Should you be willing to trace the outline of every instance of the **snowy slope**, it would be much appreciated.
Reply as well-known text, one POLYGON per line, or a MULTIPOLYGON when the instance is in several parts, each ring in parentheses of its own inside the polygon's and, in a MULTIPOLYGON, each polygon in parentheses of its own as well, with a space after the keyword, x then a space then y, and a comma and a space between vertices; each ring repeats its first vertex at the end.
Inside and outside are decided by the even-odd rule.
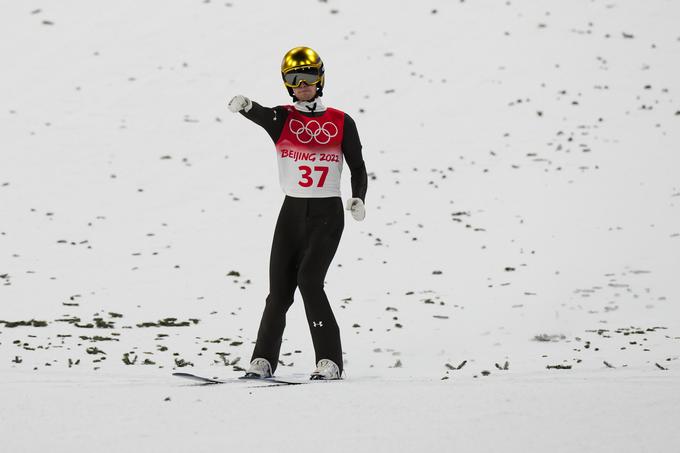
MULTIPOLYGON (((80 451, 96 443, 104 451, 212 451, 222 447, 247 448, 261 438, 284 451, 421 449, 539 451, 657 451, 680 446, 672 420, 679 415, 680 287, 675 280, 680 264, 680 100, 680 35, 675 24, 680 5, 670 0, 639 2, 492 0, 398 4, 394 2, 304 1, 294 5, 273 1, 71 2, 0 3, 0 55, 5 64, 0 81, 0 322, 0 424, 6 451, 80 451), (289 103, 277 71, 282 54, 297 44, 317 48, 327 65, 326 104, 347 111, 357 122, 370 175, 366 220, 359 224, 350 218, 325 286, 342 330, 348 378, 346 382, 275 389, 188 386, 169 375, 176 369, 223 377, 237 376, 249 358, 267 291, 268 250, 281 199, 271 141, 257 126, 225 109, 227 99, 241 93, 267 106, 289 103), (164 326, 144 327, 170 317, 164 326)), ((279 374, 308 373, 313 367, 313 353, 300 298, 290 311, 279 374)), ((347 169, 342 194, 350 195, 347 169)))

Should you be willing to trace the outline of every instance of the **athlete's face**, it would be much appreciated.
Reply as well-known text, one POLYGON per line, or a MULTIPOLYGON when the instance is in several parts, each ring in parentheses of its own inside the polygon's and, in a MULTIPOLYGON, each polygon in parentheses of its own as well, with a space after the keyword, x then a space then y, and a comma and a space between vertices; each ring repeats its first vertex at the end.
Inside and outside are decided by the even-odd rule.
POLYGON ((302 83, 296 88, 292 88, 294 93, 295 97, 301 101, 309 101, 313 99, 316 93, 316 85, 308 85, 304 82, 300 82, 302 83))

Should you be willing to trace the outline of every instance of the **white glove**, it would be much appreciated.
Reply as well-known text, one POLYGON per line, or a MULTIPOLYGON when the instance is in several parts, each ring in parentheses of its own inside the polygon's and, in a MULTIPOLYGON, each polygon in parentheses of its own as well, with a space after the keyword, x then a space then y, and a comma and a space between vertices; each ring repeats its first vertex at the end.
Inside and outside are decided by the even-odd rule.
POLYGON ((350 211, 352 215, 355 220, 360 221, 364 220, 365 216, 365 207, 363 201, 359 198, 351 198, 347 200, 346 209, 350 211))
POLYGON ((242 95, 237 95, 230 100, 228 104, 228 108, 230 111, 235 113, 244 110, 247 112, 251 109, 252 103, 249 98, 242 95))

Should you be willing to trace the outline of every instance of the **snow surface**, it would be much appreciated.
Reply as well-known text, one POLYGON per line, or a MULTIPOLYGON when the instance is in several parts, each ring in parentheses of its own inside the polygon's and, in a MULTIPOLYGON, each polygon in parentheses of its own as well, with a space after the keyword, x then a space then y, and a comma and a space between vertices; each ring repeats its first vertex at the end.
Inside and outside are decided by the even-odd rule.
MULTIPOLYGON (((680 451, 677 420, 680 414, 680 206, 680 30, 680 3, 674 0, 510 0, 405 2, 307 1, 63 1, 0 2, 0 306, 0 452, 352 451, 516 451, 585 452, 680 451), (347 373, 346 381, 280 388, 256 388, 250 383, 200 387, 171 376, 177 370, 222 377, 238 376, 250 356, 265 298, 270 241, 281 200, 271 140, 259 127, 226 110, 226 100, 241 93, 267 106, 289 103, 277 71, 282 54, 297 44, 317 48, 327 65, 326 104, 346 111, 357 121, 370 177, 365 222, 350 218, 325 286, 341 326, 347 373), (171 318, 164 327, 139 327, 171 318)), ((313 369, 313 352, 299 297, 289 314, 279 375, 306 374, 313 369)), ((342 194, 350 195, 347 169, 342 194)))

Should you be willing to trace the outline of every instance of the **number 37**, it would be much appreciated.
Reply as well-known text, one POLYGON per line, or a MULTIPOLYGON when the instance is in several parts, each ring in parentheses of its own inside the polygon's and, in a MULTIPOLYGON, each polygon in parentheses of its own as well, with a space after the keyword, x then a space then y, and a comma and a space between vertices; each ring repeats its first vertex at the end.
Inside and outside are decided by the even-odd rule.
MULTIPOLYGON (((311 187, 314 182, 313 178, 311 177, 312 169, 308 166, 299 166, 299 170, 302 172, 301 179, 298 183, 301 187, 311 187)), ((316 186, 319 187, 323 187, 328 173, 329 168, 326 166, 315 166, 313 170, 321 173, 321 175, 316 186)))

